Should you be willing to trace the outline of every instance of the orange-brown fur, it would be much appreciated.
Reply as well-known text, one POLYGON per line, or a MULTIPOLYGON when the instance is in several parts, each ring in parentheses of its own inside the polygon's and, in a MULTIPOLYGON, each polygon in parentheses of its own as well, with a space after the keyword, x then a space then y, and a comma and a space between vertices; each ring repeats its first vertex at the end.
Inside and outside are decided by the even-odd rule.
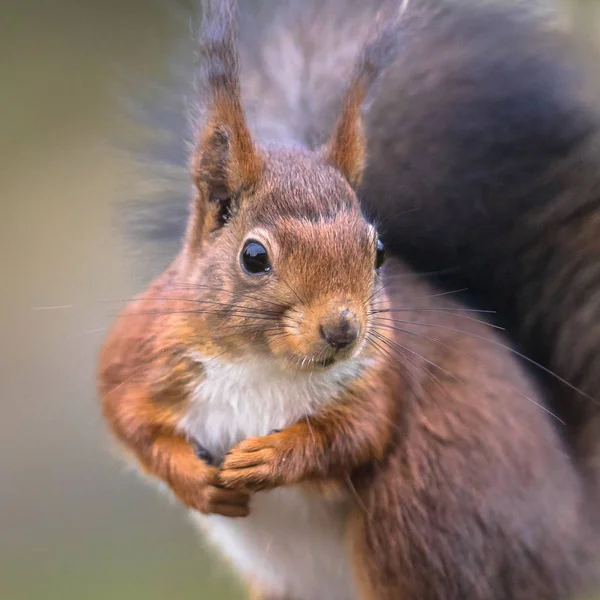
POLYGON ((190 442, 176 432, 176 426, 185 410, 187 392, 186 385, 197 367, 185 356, 186 348, 182 344, 186 338, 185 326, 176 312, 168 323, 162 316, 163 310, 174 311, 173 302, 159 298, 164 292, 160 278, 147 292, 148 297, 132 303, 119 321, 105 347, 100 380, 100 392, 103 398, 104 412, 116 436, 138 460, 141 467, 149 474, 167 482, 181 502, 187 507, 234 516, 247 514, 248 494, 223 490, 219 484, 218 469, 204 463, 198 459, 190 442))
POLYGON ((148 473, 165 482, 185 505, 202 513, 244 518, 251 511, 254 492, 298 484, 325 494, 347 494, 355 503, 347 523, 359 597, 396 600, 477 598, 481 600, 559 598, 583 586, 592 573, 595 533, 584 482, 573 468, 540 392, 485 324, 469 319, 462 306, 437 296, 434 290, 393 263, 380 274, 375 269, 376 233, 363 217, 354 190, 361 180, 366 153, 360 105, 380 66, 369 59, 380 39, 368 46, 351 81, 340 120, 324 151, 258 148, 246 128, 240 100, 230 2, 208 23, 204 49, 210 90, 209 113, 191 166, 197 190, 184 248, 168 270, 123 313, 105 346, 100 367, 100 388, 106 417, 114 433, 148 473), (323 371, 329 362, 352 362, 358 355, 368 360, 331 401, 282 430, 243 441, 231 448, 218 468, 201 460, 180 425, 191 404, 193 387, 204 377, 203 365, 217 359, 233 362, 249 357, 269 357, 289 371, 323 371), (319 335, 319 326, 346 309, 358 323, 356 345, 333 351, 319 335), (273 265, 274 276, 253 278, 240 270, 239 253, 249 236, 265 244, 273 265), (427 310, 436 312, 436 323, 419 324, 427 310))

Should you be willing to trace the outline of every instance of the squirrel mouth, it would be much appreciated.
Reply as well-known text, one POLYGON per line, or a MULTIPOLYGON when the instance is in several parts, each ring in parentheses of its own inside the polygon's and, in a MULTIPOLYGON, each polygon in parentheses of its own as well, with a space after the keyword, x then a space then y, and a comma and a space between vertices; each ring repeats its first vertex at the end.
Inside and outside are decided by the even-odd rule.
POLYGON ((305 358, 304 360, 300 360, 296 359, 291 362, 298 368, 303 371, 308 370, 312 370, 325 369, 331 366, 337 362, 336 357, 332 356, 323 359, 311 358, 305 358))
POLYGON ((324 358, 318 357, 312 357, 301 362, 301 367, 304 369, 326 369, 337 363, 350 359, 357 354, 357 350, 349 353, 343 352, 335 352, 324 358))

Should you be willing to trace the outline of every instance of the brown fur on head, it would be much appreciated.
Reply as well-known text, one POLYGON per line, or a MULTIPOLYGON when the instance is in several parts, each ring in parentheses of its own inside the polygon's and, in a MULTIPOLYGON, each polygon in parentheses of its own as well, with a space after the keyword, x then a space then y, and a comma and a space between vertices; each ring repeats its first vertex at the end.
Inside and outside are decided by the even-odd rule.
POLYGON ((193 300, 206 304, 196 317, 198 331, 207 326, 213 332, 221 332, 210 348, 231 355, 260 352, 282 359, 285 363, 303 366, 326 366, 338 359, 355 355, 367 331, 367 313, 377 277, 377 233, 363 216, 354 190, 361 180, 365 154, 361 109, 367 92, 382 65, 381 57, 389 52, 385 34, 365 46, 346 95, 342 112, 329 143, 321 151, 258 148, 253 142, 243 115, 235 40, 235 3, 227 0, 205 15, 201 44, 208 95, 206 117, 192 162, 193 176, 197 190, 183 254, 184 278, 198 282, 193 300), (258 248, 263 255, 264 272, 250 274, 244 261, 258 248))

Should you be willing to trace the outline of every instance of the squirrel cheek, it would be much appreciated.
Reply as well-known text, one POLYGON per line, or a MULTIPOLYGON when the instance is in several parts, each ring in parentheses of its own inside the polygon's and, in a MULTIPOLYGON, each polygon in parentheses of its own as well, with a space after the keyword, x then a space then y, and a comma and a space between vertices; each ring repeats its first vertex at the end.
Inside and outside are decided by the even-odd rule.
POLYGON ((299 308, 295 308, 287 311, 281 322, 281 334, 269 336, 269 346, 272 353, 276 356, 289 359, 290 358, 301 359, 312 354, 320 348, 320 342, 318 330, 318 324, 315 323, 312 315, 299 308))

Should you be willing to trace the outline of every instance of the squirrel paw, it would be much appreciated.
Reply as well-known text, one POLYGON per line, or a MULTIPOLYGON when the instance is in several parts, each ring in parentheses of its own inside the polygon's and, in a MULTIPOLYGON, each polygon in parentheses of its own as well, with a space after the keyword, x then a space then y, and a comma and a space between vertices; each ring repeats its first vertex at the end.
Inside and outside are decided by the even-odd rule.
POLYGON ((297 475, 298 469, 291 457, 285 435, 278 432, 266 436, 251 438, 243 441, 233 448, 225 457, 220 474, 220 481, 225 488, 257 491, 274 488, 286 484, 295 483, 298 479, 297 475))
POLYGON ((204 514, 215 514, 228 517, 245 517, 249 515, 249 504, 250 496, 246 491, 227 489, 221 484, 218 468, 211 468, 209 474, 205 471, 201 481, 196 484, 188 481, 185 488, 178 486, 174 486, 174 492, 185 505, 204 514))

